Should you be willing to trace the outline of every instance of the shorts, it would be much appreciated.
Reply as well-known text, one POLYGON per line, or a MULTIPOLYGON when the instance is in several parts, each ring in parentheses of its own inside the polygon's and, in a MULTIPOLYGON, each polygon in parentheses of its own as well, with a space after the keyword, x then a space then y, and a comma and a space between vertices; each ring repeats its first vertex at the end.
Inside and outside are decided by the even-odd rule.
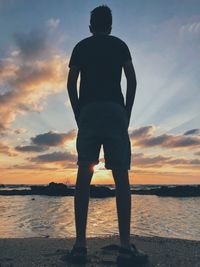
POLYGON ((129 170, 131 163, 131 145, 128 132, 128 121, 125 108, 119 104, 112 102, 94 102, 86 105, 82 108, 78 118, 78 130, 76 142, 76 146, 78 157, 77 165, 88 166, 95 165, 99 163, 99 157, 101 146, 102 145, 103 147, 105 163, 105 169, 118 169, 129 170))

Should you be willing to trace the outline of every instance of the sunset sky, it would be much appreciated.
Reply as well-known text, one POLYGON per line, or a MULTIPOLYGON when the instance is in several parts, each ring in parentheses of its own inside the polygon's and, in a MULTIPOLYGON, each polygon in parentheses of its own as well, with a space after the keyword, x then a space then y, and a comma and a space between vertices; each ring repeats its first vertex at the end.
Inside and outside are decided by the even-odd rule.
MULTIPOLYGON (((0 0, 0 157, 0 184, 32 183, 65 182, 75 183, 77 168, 76 162, 77 158, 75 145, 77 128, 69 101, 66 85, 68 72, 68 62, 73 48, 77 42, 91 35, 88 28, 91 10, 100 4, 106 4, 111 8, 113 17, 113 25, 111 34, 120 38, 126 42, 130 50, 135 68, 137 79, 137 91, 129 129, 132 146, 132 167, 130 173, 130 182, 138 184, 165 183, 175 184, 200 183, 200 51, 200 0, 190 0, 146 1, 142 0, 130 1, 104 1, 86 0, 82 1, 62 0, 0 0)), ((96 168, 92 183, 113 183, 111 172, 104 169, 103 158, 103 153, 101 150, 101 162, 96 168)), ((127 87, 123 73, 122 83, 123 93, 127 87)))

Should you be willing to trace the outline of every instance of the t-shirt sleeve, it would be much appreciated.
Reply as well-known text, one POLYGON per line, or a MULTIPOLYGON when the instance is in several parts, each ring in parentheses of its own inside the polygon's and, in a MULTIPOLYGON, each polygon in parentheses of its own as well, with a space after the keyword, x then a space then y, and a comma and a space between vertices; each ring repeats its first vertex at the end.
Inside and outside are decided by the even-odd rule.
POLYGON ((80 68, 81 66, 81 55, 80 46, 77 44, 73 49, 69 62, 68 67, 70 68, 71 66, 75 66, 80 68))
POLYGON ((132 57, 129 49, 126 43, 124 41, 122 44, 122 51, 121 56, 122 64, 123 64, 127 61, 133 60, 132 59, 132 57))

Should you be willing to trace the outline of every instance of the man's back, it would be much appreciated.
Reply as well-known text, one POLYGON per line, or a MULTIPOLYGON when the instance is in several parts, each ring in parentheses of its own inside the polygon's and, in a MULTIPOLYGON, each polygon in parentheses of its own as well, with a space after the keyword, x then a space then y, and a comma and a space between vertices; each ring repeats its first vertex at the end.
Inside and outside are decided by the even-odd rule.
POLYGON ((90 23, 89 28, 93 36, 86 38, 78 43, 73 50, 69 64, 70 70, 69 70, 67 86, 70 100, 77 124, 78 128, 76 143, 76 147, 78 155, 78 159, 77 163, 78 167, 75 200, 75 208, 76 242, 70 253, 70 257, 74 263, 87 263, 86 230, 89 196, 89 187, 94 171, 94 165, 99 164, 99 157, 101 146, 103 146, 105 163, 105 168, 112 170, 113 177, 116 185, 116 198, 119 230, 121 247, 120 254, 117 258, 117 264, 123 266, 127 266, 131 263, 147 263, 147 256, 136 249, 136 248, 130 241, 131 196, 128 171, 131 167, 131 143, 129 138, 128 129, 133 104, 136 90, 136 78, 131 56, 130 52, 126 44, 118 38, 110 35, 112 27, 112 14, 110 9, 107 5, 102 5, 91 11, 90 23), (125 106, 120 84, 122 68, 123 67, 127 82, 126 99, 125 106), (80 87, 79 98, 77 92, 77 82, 80 71, 81 75, 81 82, 80 87))
POLYGON ((104 34, 99 33, 86 38, 81 41, 74 47, 71 58, 69 63, 69 67, 74 66, 72 65, 79 67, 81 74, 80 92, 79 101, 80 108, 86 104, 91 102, 98 101, 109 101, 117 103, 124 106, 124 99, 121 90, 121 81, 122 67, 125 62, 132 59, 130 52, 125 42, 118 38, 112 35, 104 34))

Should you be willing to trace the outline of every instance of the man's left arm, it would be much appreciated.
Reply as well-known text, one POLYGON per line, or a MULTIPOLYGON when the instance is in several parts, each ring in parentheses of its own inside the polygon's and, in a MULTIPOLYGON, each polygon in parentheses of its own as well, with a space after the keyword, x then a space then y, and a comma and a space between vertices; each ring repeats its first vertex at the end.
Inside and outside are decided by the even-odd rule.
MULTIPOLYGON (((76 122, 78 122, 79 111, 79 102, 77 90, 77 82, 79 74, 79 68, 75 66, 71 66, 69 71, 67 84, 68 92, 69 97, 74 114, 76 122)), ((77 124, 78 126, 78 123, 77 124)))
POLYGON ((125 62, 123 66, 125 75, 127 80, 126 100, 126 108, 128 119, 128 125, 130 122, 131 113, 135 97, 136 91, 137 82, 134 67, 132 61, 133 60, 128 60, 130 61, 125 62))

